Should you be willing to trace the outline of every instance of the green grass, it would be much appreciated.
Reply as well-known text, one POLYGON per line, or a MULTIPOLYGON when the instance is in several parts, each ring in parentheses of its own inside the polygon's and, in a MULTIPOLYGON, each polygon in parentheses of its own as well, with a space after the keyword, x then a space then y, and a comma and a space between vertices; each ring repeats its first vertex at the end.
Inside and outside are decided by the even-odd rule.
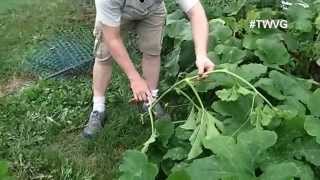
POLYGON ((1 24, 0 25, 0 60, 1 64, 0 69, 0 84, 6 81, 15 75, 18 76, 24 76, 21 72, 21 66, 26 58, 38 44, 51 36, 56 32, 62 31, 65 29, 69 29, 82 23, 78 20, 80 16, 80 8, 77 8, 76 4, 76 0, 57 0, 44 2, 40 0, 18 1, 17 0, 11 1, 6 0, 0 2, 0 6, 2 9, 0 19, 1 24))
POLYGON ((20 5, 22 5, 27 4, 31 2, 30 0, 22 0, 24 1, 20 0, 2 0, 0 3, 0 13, 2 13, 11 9, 13 9, 20 5))
MULTIPOLYGON (((107 180, 116 178, 118 166, 122 154, 126 149, 138 147, 145 141, 150 133, 148 124, 142 125, 140 116, 136 107, 128 104, 131 94, 127 80, 116 66, 114 73, 113 83, 107 94, 108 118, 107 126, 98 138, 93 141, 84 140, 80 135, 84 125, 87 120, 92 106, 91 83, 91 77, 84 75, 80 77, 70 77, 59 80, 39 80, 12 95, 0 98, 0 158, 9 162, 11 175, 21 180, 38 179, 100 179, 107 180)), ((87 23, 79 20, 80 12, 78 6, 75 6, 74 1, 56 0, 44 3, 40 0, 31 0, 25 4, 20 4, 21 1, 1 1, 0 34, 0 44, 4 45, 0 47, 0 84, 11 80, 13 76, 26 76, 21 67, 25 59, 39 44, 52 36, 57 32, 68 30, 87 23)))
POLYGON ((119 82, 126 82, 125 77, 118 72, 114 77, 114 81, 107 96, 108 102, 108 119, 106 127, 101 135, 93 141, 87 141, 80 136, 84 124, 87 120, 91 107, 91 81, 86 77, 73 78, 62 80, 53 80, 41 81, 22 90, 18 94, 0 99, 0 134, 3 138, 0 139, 0 159, 4 159, 10 162, 12 173, 19 179, 25 180, 40 177, 54 177, 54 179, 112 179, 117 176, 117 169, 122 154, 126 149, 138 147, 146 140, 150 132, 148 124, 142 125, 139 114, 136 107, 127 103, 130 98, 130 93, 126 83, 116 83, 119 82))

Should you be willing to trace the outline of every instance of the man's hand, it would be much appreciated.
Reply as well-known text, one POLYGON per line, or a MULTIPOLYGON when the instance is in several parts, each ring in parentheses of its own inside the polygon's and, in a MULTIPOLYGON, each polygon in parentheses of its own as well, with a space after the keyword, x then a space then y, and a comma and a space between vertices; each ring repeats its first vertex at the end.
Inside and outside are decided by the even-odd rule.
POLYGON ((206 56, 197 56, 196 63, 196 65, 198 69, 198 73, 200 78, 205 78, 209 75, 207 74, 213 70, 215 66, 213 62, 206 56))
POLYGON ((143 102, 148 102, 148 101, 152 96, 147 84, 144 79, 139 76, 136 77, 131 79, 130 80, 131 87, 134 97, 135 101, 139 102, 145 101, 143 102))

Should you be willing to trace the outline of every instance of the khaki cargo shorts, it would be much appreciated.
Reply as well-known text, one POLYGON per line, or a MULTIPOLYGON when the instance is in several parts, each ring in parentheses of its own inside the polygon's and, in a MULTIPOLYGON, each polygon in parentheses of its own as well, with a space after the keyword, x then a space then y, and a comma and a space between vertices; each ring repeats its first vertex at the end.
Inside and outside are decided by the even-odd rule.
MULTIPOLYGON (((130 15, 131 14, 126 13, 126 15, 122 17, 121 22, 120 29, 121 27, 121 33, 122 37, 126 37, 127 33, 131 31, 135 32, 138 36, 138 47, 142 53, 150 55, 161 55, 162 44, 164 32, 166 17, 166 11, 164 3, 162 3, 152 10, 146 15, 138 15, 134 14, 130 15)), ((104 41, 104 37, 102 29, 103 25, 101 23, 97 22, 94 32, 95 39, 96 37, 94 50, 95 60, 99 62, 107 62, 112 59, 109 51, 104 41)))

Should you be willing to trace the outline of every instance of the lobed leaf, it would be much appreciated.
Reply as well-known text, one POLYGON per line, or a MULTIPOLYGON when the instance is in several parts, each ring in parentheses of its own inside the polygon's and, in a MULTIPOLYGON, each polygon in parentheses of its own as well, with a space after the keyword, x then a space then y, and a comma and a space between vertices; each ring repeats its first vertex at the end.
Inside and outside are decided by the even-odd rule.
POLYGON ((283 65, 288 63, 290 58, 286 48, 285 47, 281 42, 275 39, 271 39, 267 38, 269 39, 259 39, 256 41, 257 49, 256 51, 255 49, 255 55, 259 57, 261 61, 268 65, 283 65))
POLYGON ((317 137, 316 138, 316 142, 320 144, 320 119, 315 117, 309 116, 308 118, 307 116, 304 126, 305 130, 307 131, 309 135, 317 137))
POLYGON ((316 89, 318 90, 314 91, 312 95, 310 96, 308 101, 307 104, 308 107, 311 112, 311 114, 315 116, 320 117, 320 89, 316 89))
POLYGON ((124 156, 123 161, 120 166, 119 169, 121 173, 119 180, 154 180, 158 172, 158 169, 156 165, 152 163, 148 162, 147 156, 145 154, 138 151, 133 150, 129 150, 125 152, 124 156))
POLYGON ((212 156, 195 160, 191 164, 186 170, 192 180, 204 179, 209 180, 216 180, 228 178, 239 179, 251 179, 255 178, 255 168, 257 161, 259 157, 264 151, 272 146, 276 143, 277 137, 276 133, 270 131, 255 129, 240 134, 236 142, 232 137, 224 136, 219 135, 206 140, 204 144, 206 148, 210 149, 217 156, 212 156))

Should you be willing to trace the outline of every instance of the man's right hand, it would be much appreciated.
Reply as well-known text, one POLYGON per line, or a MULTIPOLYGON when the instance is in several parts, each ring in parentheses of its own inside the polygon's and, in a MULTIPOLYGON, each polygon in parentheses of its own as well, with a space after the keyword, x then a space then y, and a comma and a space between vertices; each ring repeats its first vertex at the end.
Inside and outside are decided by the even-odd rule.
POLYGON ((142 102, 148 102, 148 101, 152 96, 149 88, 146 82, 142 77, 138 76, 137 77, 130 79, 131 88, 132 90, 135 101, 142 102))
POLYGON ((103 36, 106 43, 112 56, 117 63, 121 68, 127 75, 130 81, 131 87, 134 97, 135 101, 143 101, 148 102, 148 98, 151 97, 151 93, 145 81, 139 74, 136 70, 123 43, 122 40, 120 32, 120 27, 116 27, 104 26, 103 33, 106 36, 103 36))

